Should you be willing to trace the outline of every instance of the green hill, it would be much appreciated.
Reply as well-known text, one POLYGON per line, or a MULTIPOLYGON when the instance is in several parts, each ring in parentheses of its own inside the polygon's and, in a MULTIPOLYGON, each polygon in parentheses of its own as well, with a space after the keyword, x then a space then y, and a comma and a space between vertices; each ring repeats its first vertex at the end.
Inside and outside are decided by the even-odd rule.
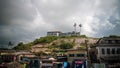
POLYGON ((36 39, 32 42, 25 44, 22 42, 18 43, 18 45, 12 49, 19 50, 30 50, 32 46, 35 46, 37 44, 41 44, 46 43, 50 46, 47 48, 52 48, 56 49, 54 48, 59 49, 68 49, 75 48, 73 49, 80 48, 85 48, 85 40, 88 40, 89 41, 88 44, 93 45, 95 43, 97 43, 95 42, 99 39, 97 38, 93 38, 87 37, 84 35, 80 35, 82 36, 61 36, 63 37, 49 36, 43 37, 36 39))

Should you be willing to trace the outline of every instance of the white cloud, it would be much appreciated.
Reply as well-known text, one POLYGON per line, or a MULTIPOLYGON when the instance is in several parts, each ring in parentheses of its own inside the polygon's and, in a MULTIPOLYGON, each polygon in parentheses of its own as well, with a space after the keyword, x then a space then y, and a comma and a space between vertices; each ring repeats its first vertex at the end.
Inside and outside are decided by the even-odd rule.
MULTIPOLYGON (((19 0, 12 0, 8 2, 7 1, 5 2, 1 1, 0 4, 2 4, 3 5, 2 9, 2 13, 0 13, 1 17, 0 19, 2 20, 0 24, 4 25, 1 27, 0 25, 0 31, 2 31, 2 35, 0 35, 0 38, 6 38, 3 40, 5 40, 9 41, 6 39, 13 40, 16 36, 16 40, 19 41, 28 41, 33 40, 41 36, 46 36, 46 32, 49 31, 56 30, 60 30, 64 32, 74 31, 73 24, 76 23, 77 23, 77 31, 79 31, 79 27, 78 24, 82 23, 82 34, 95 37, 95 36, 99 37, 103 35, 106 35, 113 34, 118 31, 114 31, 120 28, 115 24, 119 24, 120 20, 120 14, 118 8, 120 8, 120 7, 118 4, 117 0, 95 0, 19 0), (6 5, 2 3, 7 3, 7 6, 3 6, 6 5), (8 30, 8 32, 5 31, 8 30)), ((116 34, 119 35, 120 33, 116 34)))

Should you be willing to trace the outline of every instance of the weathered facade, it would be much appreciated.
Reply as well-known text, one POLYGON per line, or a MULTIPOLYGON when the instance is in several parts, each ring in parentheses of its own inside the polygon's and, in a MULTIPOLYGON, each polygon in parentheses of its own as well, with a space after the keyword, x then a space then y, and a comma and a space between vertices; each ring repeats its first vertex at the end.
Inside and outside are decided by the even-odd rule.
POLYGON ((97 43, 98 46, 96 48, 98 51, 97 55, 97 59, 101 62, 108 63, 119 63, 120 61, 120 38, 114 37, 116 38, 105 37, 107 38, 103 38, 99 39, 99 41, 97 43))
POLYGON ((87 51, 84 49, 79 49, 81 50, 77 49, 68 49, 66 55, 67 53, 68 61, 71 62, 75 60, 79 60, 83 61, 87 59, 87 51))

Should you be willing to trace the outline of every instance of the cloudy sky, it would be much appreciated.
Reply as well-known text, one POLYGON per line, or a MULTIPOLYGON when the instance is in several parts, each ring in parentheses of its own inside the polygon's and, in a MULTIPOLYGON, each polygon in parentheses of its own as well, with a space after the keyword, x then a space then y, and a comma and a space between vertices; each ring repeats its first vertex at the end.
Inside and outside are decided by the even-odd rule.
POLYGON ((73 24, 76 23, 77 25, 77 31, 79 31, 79 24, 82 24, 82 29, 81 33, 91 37, 101 37, 111 35, 120 35, 120 0, 0 0, 0 47, 4 47, 7 46, 8 42, 11 41, 15 43, 21 42, 27 42, 32 41, 37 38, 44 36, 46 36, 46 32, 49 31, 55 31, 70 32, 74 30, 73 28, 73 24))

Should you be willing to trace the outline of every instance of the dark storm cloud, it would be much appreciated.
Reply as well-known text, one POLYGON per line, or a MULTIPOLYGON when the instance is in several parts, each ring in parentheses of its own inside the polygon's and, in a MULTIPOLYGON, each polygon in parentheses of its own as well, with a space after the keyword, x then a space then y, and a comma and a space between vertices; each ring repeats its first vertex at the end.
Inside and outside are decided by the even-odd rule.
MULTIPOLYGON (((13 23, 14 24, 13 22, 10 22, 14 19, 20 19, 24 20, 24 19, 28 21, 32 21, 34 18, 36 14, 35 10, 34 9, 34 8, 27 4, 27 6, 25 2, 24 4, 24 1, 20 0, 1 0, 0 3, 0 11, 1 9, 0 14, 0 24, 3 25, 7 25, 8 23, 8 25, 13 23)), ((17 23, 16 21, 15 23, 17 23)))
POLYGON ((0 0, 0 33, 1 31, 0 38, 1 38, 0 41, 0 46, 5 45, 7 45, 8 42, 11 41, 15 43, 16 45, 16 42, 25 41, 27 40, 28 42, 30 38, 31 39, 30 37, 32 33, 29 32, 27 28, 29 28, 29 23, 30 25, 31 21, 33 21, 36 15, 36 11, 31 4, 27 3, 26 4, 24 0, 0 0))
MULTIPOLYGON (((106 27, 106 29, 100 29, 96 35, 98 36, 102 36, 115 35, 119 35, 120 37, 120 30, 119 32, 120 28, 120 0, 116 0, 116 7, 114 8, 116 8, 113 12, 108 18, 108 22, 113 26, 110 30, 109 28, 111 27, 106 27)), ((101 21, 102 21, 102 20, 101 19, 101 21)))

